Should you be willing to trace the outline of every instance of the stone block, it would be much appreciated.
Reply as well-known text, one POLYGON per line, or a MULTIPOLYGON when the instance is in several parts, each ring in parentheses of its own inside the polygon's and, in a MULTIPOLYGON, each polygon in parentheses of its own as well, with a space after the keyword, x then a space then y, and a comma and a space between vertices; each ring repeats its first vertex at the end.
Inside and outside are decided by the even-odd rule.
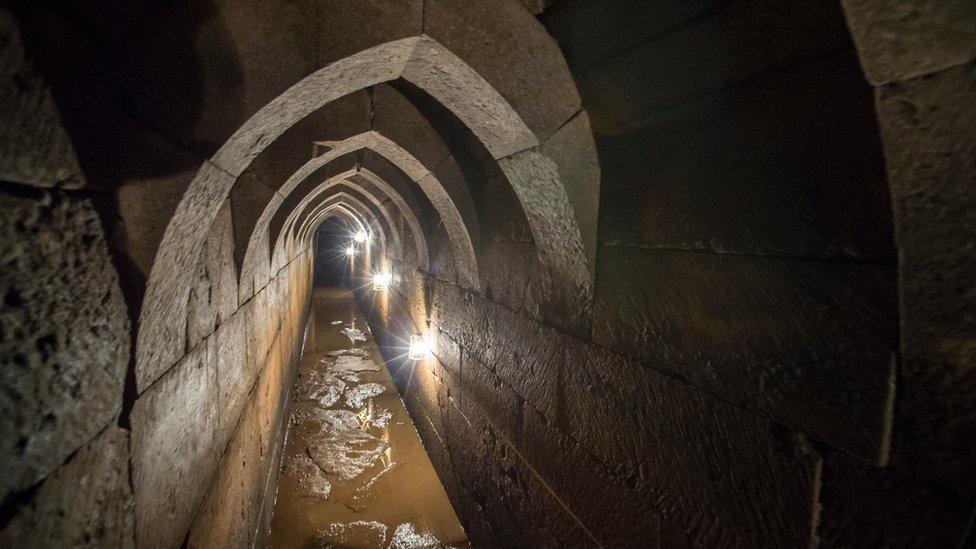
POLYGON ((428 165, 432 173, 446 192, 454 206, 458 210, 469 238, 474 246, 481 242, 480 221, 470 189, 476 182, 467 179, 454 156, 448 156, 436 165, 428 165))
POLYGON ((168 219, 165 232, 154 261, 142 303, 136 349, 136 386, 141 393, 185 354, 186 338, 186 310, 192 273, 204 249, 207 232, 225 199, 227 191, 233 184, 234 177, 210 162, 204 162, 179 202, 176 213, 168 219), (200 223, 207 228, 201 232, 200 223))
POLYGON ((486 176, 478 185, 473 185, 471 191, 479 211, 492 213, 480 219, 482 248, 492 241, 529 242, 533 239, 531 229, 528 223, 519 200, 509 182, 503 175, 496 175, 491 177, 486 176))
POLYGON ((260 373, 253 398, 259 399, 260 407, 260 417, 259 432, 261 436, 262 452, 263 459, 267 459, 273 454, 274 444, 277 438, 277 427, 283 414, 281 407, 281 400, 283 376, 282 353, 281 349, 282 343, 281 331, 279 331, 271 347, 267 361, 260 373))
POLYGON ((853 460, 835 452, 825 460, 821 496, 821 511, 818 532, 820 544, 825 547, 964 547, 967 527, 976 501, 971 497, 961 497, 946 490, 922 484, 890 468, 880 468, 853 460))
POLYGON ((218 547, 252 547, 258 527, 258 517, 263 506, 265 479, 262 474, 261 443, 258 421, 259 406, 257 401, 251 401, 244 412, 217 470, 212 483, 195 518, 189 533, 188 546, 205 548, 218 547))
POLYGON ((601 187, 600 244, 632 243, 650 247, 719 252, 895 263, 890 198, 884 170, 884 162, 870 88, 863 82, 855 59, 848 53, 840 53, 805 63, 651 116, 627 133, 597 136, 604 177, 601 187))
POLYGON ((431 320, 464 348, 469 349, 480 356, 488 346, 487 329, 487 319, 482 300, 474 293, 428 276, 423 285, 430 288, 430 295, 428 299, 431 320))
POLYGON ((685 530, 696 546, 808 546, 821 461, 803 436, 692 387, 674 377, 660 374, 594 345, 581 345, 566 348, 567 355, 572 356, 562 388, 569 434, 633 490, 649 499, 671 526, 662 523, 665 538, 670 540, 676 531, 685 530))
POLYGON ((898 340, 893 268, 715 254, 698 254, 615 246, 601 251, 597 295, 593 340, 604 347, 635 358, 654 369, 676 375, 701 388, 753 410, 870 461, 881 462, 886 458, 895 353, 898 340))
MULTIPOLYGON (((255 226, 266 206, 271 202, 275 195, 275 190, 267 183, 253 170, 246 170, 237 180, 230 192, 228 198, 233 214, 231 231, 234 238, 234 264, 244 277, 243 266, 245 255, 251 239, 261 237, 254 234, 255 226)), ((252 297, 255 290, 252 274, 251 280, 241 280, 239 303, 243 303, 252 297)))
POLYGON ((460 384, 463 390, 459 407, 465 415, 481 414, 510 440, 519 441, 522 429, 523 399, 515 391, 500 379, 483 363, 469 354, 464 354, 460 384))
POLYGON ((471 421, 471 430, 479 440, 479 448, 484 450, 480 462, 476 461, 471 465, 485 468, 487 497, 484 501, 484 513, 488 522, 494 525, 501 542, 505 547, 513 538, 534 546, 553 547, 583 547, 599 545, 596 539, 562 503, 516 450, 492 428, 476 416, 468 416, 471 421))
MULTIPOLYGON (((96 143, 92 146, 88 135, 79 136, 79 141, 88 139, 88 146, 96 150, 82 150, 84 163, 91 183, 114 191, 118 212, 115 226, 105 227, 111 238, 110 244, 124 259, 124 266, 131 271, 128 277, 145 284, 148 280, 167 227, 197 170, 201 168, 201 161, 174 144, 169 138, 130 120, 116 120, 112 128, 101 128, 100 131, 117 133, 118 142, 96 143), (112 163, 120 150, 130 151, 121 167, 112 163), (144 163, 141 169, 129 167, 138 161, 144 163)), ((144 288, 133 289, 142 292, 144 288)))
POLYGON ((429 0, 425 6, 425 32, 460 58, 491 85, 513 108, 540 140, 545 139, 572 117, 581 105, 574 83, 557 44, 548 35, 537 20, 516 0, 501 0, 490 3, 475 3, 456 0, 429 0))
POLYGON ((498 378, 504 381, 530 405, 536 408, 549 420, 555 421, 559 413, 559 386, 565 377, 563 346, 571 338, 503 307, 492 304, 488 309, 488 323, 491 345, 479 355, 473 348, 472 352, 494 371, 498 378))
MULTIPOLYGON (((621 479, 613 477, 605 466, 531 407, 526 407, 522 415, 522 437, 519 448, 524 458, 566 506, 604 547, 641 547, 656 546, 661 534, 661 516, 650 501, 624 484, 621 479)), ((602 425, 605 430, 614 430, 612 426, 602 425)))
POLYGON ((431 264, 430 274, 453 285, 459 284, 460 272, 470 273, 475 270, 462 269, 455 259, 454 249, 452 240, 446 230, 442 227, 432 234, 428 234, 427 242, 429 247, 431 264))
POLYGON ((318 22, 322 29, 340 29, 344 31, 323 33, 316 37, 320 63, 324 64, 358 52, 369 47, 389 41, 418 35, 422 32, 423 6, 422 0, 367 0, 352 2, 341 0, 328 0, 315 3, 319 18, 318 22))
POLYGON ((482 437, 482 429, 488 430, 487 424, 479 420, 479 416, 472 416, 478 426, 473 425, 457 408, 452 406, 447 417, 445 439, 446 446, 460 483, 478 506, 480 515, 494 534, 499 546, 515 546, 526 543, 527 538, 515 521, 513 516, 514 510, 507 509, 500 490, 492 484, 492 476, 495 471, 494 457, 482 437))
POLYGON ((412 408, 422 411, 431 423, 435 432, 445 433, 444 420, 448 403, 447 390, 441 381, 431 374, 430 369, 421 363, 417 363, 413 369, 407 388, 407 392, 412 394, 412 408))
POLYGON ((435 340, 435 349, 434 351, 438 361, 443 369, 456 380, 461 380, 462 360, 460 346, 447 333, 438 328, 434 334, 435 340))
POLYGON ((898 207, 899 277, 901 324, 898 410, 893 443, 893 460, 917 477, 936 480, 969 496, 976 496, 976 447, 971 442, 976 436, 976 383, 972 374, 976 369, 976 263, 972 248, 976 237, 976 191, 971 183, 976 177, 976 106, 976 76, 971 65, 878 88, 879 116, 894 199, 898 207))
POLYGON ((595 3, 584 0, 559 0, 539 17, 549 34, 556 40, 574 73, 605 62, 630 50, 637 46, 680 28, 690 21, 727 4, 724 0, 693 0, 677 3, 651 3, 640 0, 605 0, 595 3))
POLYGON ((218 323, 224 321, 238 310, 238 270, 235 265, 234 258, 234 245, 233 224, 230 201, 225 201, 221 207, 210 229, 210 234, 205 247, 208 275, 211 281, 212 292, 211 301, 216 313, 218 323))
POLYGON ((769 0, 743 0, 728 3, 668 32, 639 44, 586 70, 580 75, 581 91, 595 128, 603 134, 619 131, 657 111, 772 73, 851 44, 840 5, 813 0, 803 0, 782 4, 769 0))
POLYGON ((80 188, 86 183, 69 137, 63 125, 48 84, 36 70, 26 55, 18 23, 10 11, 3 8, 0 12, 0 73, 0 118, 5 122, 0 128, 0 180, 41 187, 80 188))
POLYGON ((0 534, 0 544, 9 547, 109 547, 132 548, 134 543, 133 535, 132 492, 129 482, 128 459, 128 432, 111 425, 85 445, 41 484, 31 500, 8 517, 0 534))
POLYGON ((416 104, 406 97, 396 88, 388 84, 374 86, 372 97, 372 129, 404 147, 425 166, 431 169, 439 165, 450 156, 451 152, 443 137, 438 133, 416 104))
POLYGON ((217 312, 211 301, 213 296, 213 288, 207 267, 207 257, 206 251, 201 255, 193 273, 186 311, 186 349, 193 349, 207 337, 213 333, 217 320, 217 312))
POLYGON ((573 209, 586 255, 590 280, 594 277, 596 260, 598 221, 598 213, 600 201, 600 186, 602 175, 588 115, 584 112, 580 112, 545 141, 541 144, 541 151, 555 162, 562 185, 565 190, 573 209))
POLYGON ((132 412, 132 470, 136 507, 136 542, 141 547, 177 547, 183 541, 199 505, 203 500, 224 449, 223 445, 218 445, 216 435, 219 422, 217 374, 212 356, 216 346, 209 339, 206 345, 200 345, 161 377, 139 397, 132 412))
POLYGON ((483 244, 479 257, 480 273, 485 295, 489 300, 499 303, 533 319, 540 319, 546 303, 545 290, 546 286, 540 261, 535 245, 531 242, 512 242, 488 241, 483 244))
POLYGON ((500 160, 499 165, 518 196, 531 228, 546 280, 546 303, 544 317, 549 324, 578 335, 588 334, 592 312, 592 287, 583 242, 571 203, 559 176, 557 164, 537 147, 508 156, 500 160))
POLYGON ((217 435, 218 444, 222 447, 231 436, 236 428, 247 403, 252 395, 251 391, 260 369, 260 364, 247 360, 247 326, 251 320, 248 314, 249 310, 245 307, 227 320, 215 333, 216 345, 215 364, 219 394, 218 403, 219 417, 217 435))
POLYGON ((852 35, 869 79, 877 85, 936 72, 953 66, 965 64, 976 57, 976 38, 971 30, 976 26, 976 8, 968 0, 842 0, 852 35))
MULTIPOLYGON (((141 116, 202 156, 209 157, 253 114, 293 84, 319 67, 314 17, 308 17, 315 7, 301 0, 274 7, 256 2, 221 2, 206 7, 194 5, 146 6, 135 9, 134 20, 144 21, 143 32, 108 35, 102 41, 119 57, 118 62, 128 68, 119 84, 131 108, 141 116), (196 37, 192 48, 182 42, 188 31, 196 37), (163 83, 158 77, 159 73, 169 75, 163 83)), ((107 23, 113 14, 108 10, 92 9, 92 17, 107 23)))
POLYGON ((130 356, 130 325, 126 305, 98 216, 89 200, 70 197, 59 191, 32 191, 18 194, 0 192, 0 296, 0 387, 0 464, 5 473, 0 481, 0 499, 35 484, 63 463, 67 457, 117 419, 121 410, 124 379, 130 356))

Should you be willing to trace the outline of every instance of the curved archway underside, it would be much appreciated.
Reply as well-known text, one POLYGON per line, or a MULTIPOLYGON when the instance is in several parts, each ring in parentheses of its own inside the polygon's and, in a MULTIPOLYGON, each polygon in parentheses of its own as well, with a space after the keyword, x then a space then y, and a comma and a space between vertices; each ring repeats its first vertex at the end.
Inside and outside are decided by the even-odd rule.
POLYGON ((538 149, 539 140, 501 95, 459 58, 425 34, 381 44, 335 62, 307 76, 252 115, 196 173, 166 229, 151 272, 141 312, 136 354, 136 386, 142 388, 156 379, 182 354, 188 281, 204 242, 202 227, 208 227, 240 175, 263 150, 289 128, 320 107, 357 90, 401 77, 425 91, 455 114, 476 135, 500 166, 523 206, 544 270, 549 295, 569 317, 585 323, 590 316, 592 289, 580 233, 570 201, 562 185, 554 162, 538 149))

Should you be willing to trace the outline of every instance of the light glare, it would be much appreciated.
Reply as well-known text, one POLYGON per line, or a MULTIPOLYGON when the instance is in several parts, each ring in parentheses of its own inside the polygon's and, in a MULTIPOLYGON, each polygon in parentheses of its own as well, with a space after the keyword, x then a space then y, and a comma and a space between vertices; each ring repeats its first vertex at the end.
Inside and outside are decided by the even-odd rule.
POLYGON ((345 250, 346 255, 349 256, 353 256, 355 253, 355 249, 354 247, 350 245, 345 250))
POLYGON ((410 342, 408 352, 408 358, 412 360, 422 360, 429 357, 433 354, 433 346, 430 340, 419 334, 415 334, 410 336, 410 342))
POLYGON ((373 289, 377 291, 385 289, 389 284, 393 276, 389 273, 375 273, 373 277, 373 289))
POLYGON ((363 243, 367 241, 368 239, 368 235, 365 231, 361 230, 356 233, 354 237, 355 241, 359 243, 363 243))

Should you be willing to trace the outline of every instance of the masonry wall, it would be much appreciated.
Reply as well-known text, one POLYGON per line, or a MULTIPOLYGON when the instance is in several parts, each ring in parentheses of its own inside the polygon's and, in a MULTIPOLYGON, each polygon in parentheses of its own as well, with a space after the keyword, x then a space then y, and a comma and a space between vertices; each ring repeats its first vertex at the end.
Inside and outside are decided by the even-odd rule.
POLYGON ((131 11, 14 1, 19 21, 2 8, 0 127, 1 376, 2 544, 194 546, 259 544, 271 510, 281 428, 313 276, 309 250, 284 248, 271 269, 236 284, 253 223, 283 180, 308 158, 309 142, 377 131, 401 143, 448 187, 477 249, 480 289, 460 287, 449 238, 432 204, 390 163, 367 151, 340 160, 330 171, 362 165, 383 176, 417 213, 430 248, 429 274, 419 275, 406 232, 398 282, 371 315, 374 331, 392 361, 412 332, 436 336, 436 358, 408 365, 397 382, 471 539, 482 545, 799 546, 952 546, 972 537, 976 384, 972 381, 975 175, 974 13, 965 0, 800 2, 526 1, 536 20, 516 1, 295 2, 278 11, 261 2, 196 2, 132 7, 131 11), (136 383, 133 343, 146 283, 167 225, 196 170, 248 117, 310 71, 375 44, 420 33, 435 37, 486 79, 523 118, 557 166, 575 212, 595 286, 591 322, 575 323, 553 302, 522 207, 493 157, 432 98, 402 81, 378 85, 337 100, 287 131, 244 172, 212 225, 187 302, 186 322, 176 323, 175 358, 142 387, 136 383))
MULTIPOLYGON (((722 546, 954 546, 968 537, 974 500, 967 474, 955 466, 971 454, 969 415, 957 413, 974 400, 960 351, 968 345, 950 335, 968 330, 926 317, 944 303, 954 314, 969 306, 968 261, 911 240, 938 233, 968 240, 972 233, 947 226, 966 216, 949 204, 972 204, 955 186, 968 178, 971 139, 958 133, 974 111, 962 80, 972 58, 972 40, 946 30, 934 51, 893 61, 877 46, 854 45, 886 8, 875 2, 820 3, 707 2, 651 9, 642 3, 563 1, 540 16, 567 56, 597 140, 601 178, 593 325, 582 335, 544 318, 529 234, 506 223, 512 204, 486 180, 475 194, 483 238, 485 292, 461 289, 442 275, 403 277, 389 318, 372 318, 391 358, 401 355, 409 333, 432 333, 437 339, 436 358, 405 365, 399 387, 470 536, 481 544, 601 545, 722 546), (940 160, 909 160, 908 142, 946 156, 940 160), (879 69, 914 77, 872 90, 879 69), (948 66, 915 68, 930 53, 948 66), (953 280, 929 286, 937 271, 953 280), (936 218, 908 220, 923 209, 936 218), (915 140, 910 129, 931 128, 915 140)), ((912 11, 913 25, 890 24, 900 52, 926 33, 947 7, 933 4, 912 11)))
MULTIPOLYGON (((111 101, 95 102, 125 141, 155 141, 159 148, 154 169, 127 164, 123 154, 108 155, 77 133, 70 137, 50 88, 27 51, 19 22, 5 9, 1 9, 3 133, 0 151, 0 250, 3 260, 0 289, 4 299, 0 320, 0 373, 4 390, 0 396, 0 442, 3 470, 0 545, 27 547, 169 547, 260 546, 271 517, 286 412, 303 335, 312 278, 312 249, 287 249, 282 264, 257 285, 253 294, 239 295, 237 266, 234 261, 234 224, 230 201, 225 202, 212 226, 189 294, 182 355, 146 386, 136 387, 132 352, 144 281, 169 216, 190 174, 183 171, 195 155, 169 142, 153 128, 119 111, 111 101)), ((59 36, 84 48, 85 41, 68 32, 59 36)), ((32 22, 41 25, 60 22, 49 14, 32 22)), ((92 97, 92 90, 76 90, 79 96, 92 97)))

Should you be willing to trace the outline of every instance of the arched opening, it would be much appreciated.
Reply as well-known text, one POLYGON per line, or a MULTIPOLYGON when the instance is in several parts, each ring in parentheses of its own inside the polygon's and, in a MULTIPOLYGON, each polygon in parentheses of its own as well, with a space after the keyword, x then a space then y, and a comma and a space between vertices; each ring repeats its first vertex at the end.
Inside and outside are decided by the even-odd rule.
POLYGON ((974 195, 970 188, 976 117, 972 10, 923 3, 894 11, 882 0, 770 5, 751 0, 673 4, 621 0, 494 0, 490 2, 301 0, 289 3, 136 2, 111 7, 16 2, 0 9, 0 112, 0 216, 0 296, 0 456, 8 473, 0 488, 0 545, 34 546, 395 545, 402 540, 495 546, 953 546, 971 542, 974 507, 972 388, 974 195))

